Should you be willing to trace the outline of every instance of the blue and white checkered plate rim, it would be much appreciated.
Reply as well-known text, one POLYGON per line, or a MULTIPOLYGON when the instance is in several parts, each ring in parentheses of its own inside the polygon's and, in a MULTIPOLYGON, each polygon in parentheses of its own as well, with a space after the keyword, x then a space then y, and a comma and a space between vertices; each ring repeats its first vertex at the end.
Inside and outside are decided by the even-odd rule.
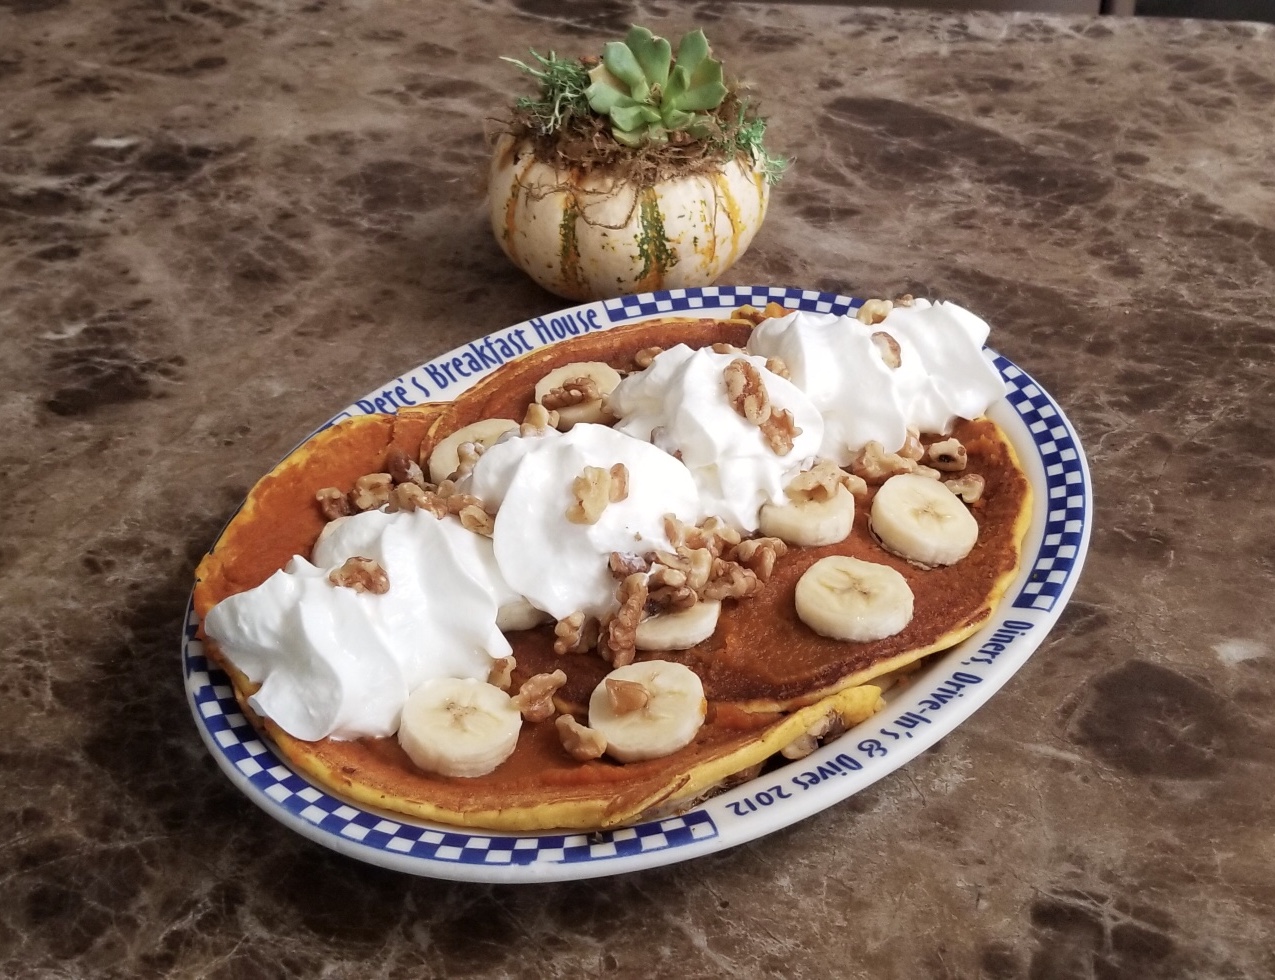
MULTIPOLYGON (((1014 444, 1036 495, 1019 576, 989 623, 974 636, 934 659, 906 689, 889 698, 887 709, 807 758, 786 764, 677 816, 603 833, 477 833, 372 810, 339 797, 296 774, 241 714, 227 677, 206 659, 196 633, 198 622, 189 606, 181 653, 187 694, 200 734, 220 767, 250 799, 288 827, 336 851, 365 862, 418 875, 472 881, 524 882, 578 879, 627 872, 686 860, 761 837, 834 805, 902 765, 939 740, 986 702, 1026 661, 1059 618, 1080 573, 1090 535, 1093 507, 1089 470, 1075 432, 1056 402, 1019 367, 987 350, 1009 387, 1007 397, 988 411, 1014 444)), ((586 304, 497 331, 406 373, 339 412, 325 426, 344 418, 455 397, 506 360, 573 336, 660 316, 725 314, 744 304, 763 308, 769 301, 806 311, 843 313, 858 308, 862 301, 838 295, 779 287, 719 286, 651 293, 586 304)))

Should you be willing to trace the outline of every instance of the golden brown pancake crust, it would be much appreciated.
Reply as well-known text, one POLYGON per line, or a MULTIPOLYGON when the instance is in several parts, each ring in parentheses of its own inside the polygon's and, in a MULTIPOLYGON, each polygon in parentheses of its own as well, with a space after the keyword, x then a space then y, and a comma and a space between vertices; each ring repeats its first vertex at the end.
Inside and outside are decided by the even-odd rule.
MULTIPOLYGON (((515 755, 492 774, 472 780, 425 774, 412 766, 394 739, 299 742, 248 712, 257 724, 263 723, 291 764, 334 789, 367 804, 446 822, 508 830, 606 827, 630 821, 654 806, 689 797, 778 750, 836 703, 856 717, 868 717, 878 704, 876 689, 847 690, 964 639, 986 620, 1015 574, 1030 509, 1030 488, 1003 433, 989 420, 959 423, 954 433, 969 451, 968 472, 983 474, 988 486, 972 510, 980 525, 980 540, 968 558, 948 568, 921 569, 884 551, 867 530, 868 503, 858 501, 853 535, 840 544, 817 548, 792 548, 759 594, 739 602, 727 601, 714 637, 686 652, 644 655, 684 662, 703 678, 710 717, 694 743, 672 756, 644 763, 575 762, 561 749, 552 722, 525 725, 515 755), (904 574, 916 596, 914 620, 899 634, 871 644, 846 643, 819 637, 798 619, 792 597, 796 582, 810 564, 829 554, 846 554, 889 565, 904 574)), ((555 367, 575 361, 602 360, 627 370, 640 349, 683 342, 695 347, 721 342, 743 346, 753 325, 740 320, 650 321, 585 336, 539 350, 505 366, 453 402, 422 406, 396 415, 355 418, 319 433, 260 482, 197 571, 195 602, 201 620, 215 602, 262 582, 295 554, 307 555, 323 524, 313 496, 323 486, 349 490, 360 475, 381 470, 391 444, 415 455, 471 421, 494 417, 521 419, 539 378, 555 367)), ((593 688, 610 668, 594 654, 559 657, 552 652, 552 625, 509 635, 518 664, 514 682, 561 667, 570 677, 558 700, 562 709, 582 711, 593 688)), ((252 686, 208 643, 211 654, 228 668, 244 710, 252 686)))

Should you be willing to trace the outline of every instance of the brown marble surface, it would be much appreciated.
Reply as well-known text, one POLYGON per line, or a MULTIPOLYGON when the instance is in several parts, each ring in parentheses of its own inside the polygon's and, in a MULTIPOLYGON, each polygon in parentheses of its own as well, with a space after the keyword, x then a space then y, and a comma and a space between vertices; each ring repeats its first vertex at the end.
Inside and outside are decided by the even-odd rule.
POLYGON ((547 0, 400 3, 257 0, 0 0, 0 975, 8 977, 629 977, 1254 978, 1275 976, 1275 646, 1275 397, 1275 28, 1201 23, 601 0, 562 12, 547 0), (797 158, 752 249, 725 280, 954 298, 992 321, 994 345, 1037 376, 1069 411, 1089 452, 1098 504, 1090 561, 1064 619, 1034 658, 987 707, 934 749, 851 800, 767 839, 679 866, 576 884, 501 889, 417 879, 352 863, 290 833, 239 795, 201 747, 182 692, 177 641, 193 564, 253 480, 318 421, 366 390, 465 339, 562 306, 505 263, 480 205, 486 126, 519 83, 497 56, 537 47, 584 54, 634 19, 671 34, 702 23, 729 65, 764 92, 775 144, 797 158))

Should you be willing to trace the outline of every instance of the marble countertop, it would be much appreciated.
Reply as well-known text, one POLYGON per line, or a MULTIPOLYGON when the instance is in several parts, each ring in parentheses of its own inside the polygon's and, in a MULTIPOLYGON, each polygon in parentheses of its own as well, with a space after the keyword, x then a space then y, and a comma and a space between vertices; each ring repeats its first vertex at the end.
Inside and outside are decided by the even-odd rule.
POLYGON ((1254 25, 851 9, 829 6, 601 2, 569 8, 541 0, 471 0, 452 4, 258 0, 0 0, 0 837, 0 975, 12 977, 735 976, 1257 978, 1275 975, 1275 712, 1275 436, 1275 28, 1254 25), (846 802, 765 839, 682 865, 589 882, 514 888, 422 880, 354 863, 286 831, 240 795, 203 751, 182 692, 177 643, 194 564, 253 481, 321 419, 384 380, 472 337, 563 306, 507 264, 486 226, 481 185, 493 120, 519 82, 498 57, 537 48, 585 54, 635 20, 674 35, 701 23, 731 67, 764 92, 774 145, 797 158, 754 245, 724 282, 788 284, 865 295, 914 294, 958 300, 992 322, 995 346, 1046 384, 1077 425, 1092 466, 1098 513, 1088 565, 1068 610, 1049 640, 988 706, 930 752, 846 802))

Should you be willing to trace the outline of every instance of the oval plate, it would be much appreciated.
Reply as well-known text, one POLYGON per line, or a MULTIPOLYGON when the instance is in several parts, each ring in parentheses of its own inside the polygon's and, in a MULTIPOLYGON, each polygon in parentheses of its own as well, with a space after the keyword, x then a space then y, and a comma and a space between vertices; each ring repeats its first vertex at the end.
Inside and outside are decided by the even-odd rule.
MULTIPOLYGON (((469 881, 522 882, 585 879, 679 862, 755 839, 830 807, 898 768, 942 738, 972 714, 1022 666, 1057 621, 1074 588, 1089 541, 1093 508, 1089 470, 1075 432, 1054 400, 1020 368, 987 349, 1009 388, 1008 396, 987 412, 1013 443, 1035 493, 1020 574, 985 627, 964 642, 937 656, 879 714, 808 757, 763 774, 678 816, 611 831, 590 833, 485 834, 411 819, 348 802, 298 776, 242 715, 227 676, 206 659, 196 634, 199 622, 188 604, 182 648, 186 692, 198 729, 213 757, 235 785, 273 817, 312 840, 361 861, 418 875, 469 881)), ((336 414, 322 428, 349 417, 455 397, 504 362, 536 348, 584 333, 657 317, 726 315, 743 304, 760 308, 773 301, 791 309, 843 313, 858 308, 862 301, 838 295, 776 287, 721 286, 650 293, 581 305, 487 335, 400 376, 336 414)))

